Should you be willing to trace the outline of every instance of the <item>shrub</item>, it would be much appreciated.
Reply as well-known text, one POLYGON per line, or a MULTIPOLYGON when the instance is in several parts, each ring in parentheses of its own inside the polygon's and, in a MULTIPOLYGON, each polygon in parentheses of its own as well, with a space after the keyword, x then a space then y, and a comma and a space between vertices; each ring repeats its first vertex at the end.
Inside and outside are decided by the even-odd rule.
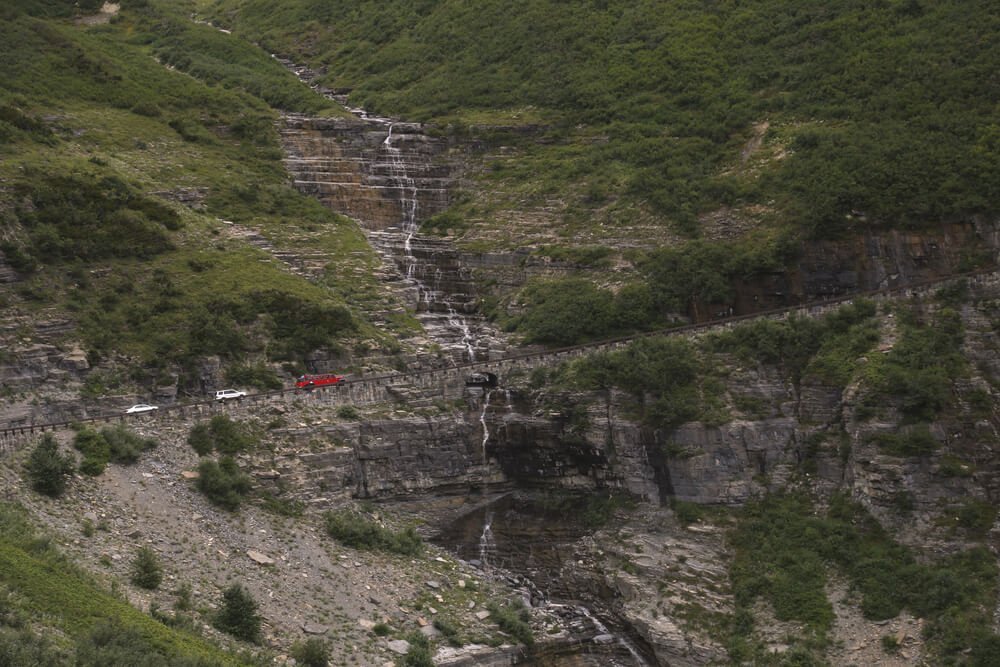
POLYGON ((303 642, 296 642, 291 649, 291 654, 298 664, 308 667, 327 667, 329 663, 329 650, 325 642, 319 639, 311 638, 303 642))
POLYGON ((199 476, 196 481, 196 486, 212 503, 231 511, 238 509, 244 497, 248 494, 252 487, 252 483, 250 477, 241 471, 237 463, 231 457, 225 456, 217 462, 213 460, 203 460, 198 467, 199 476))
POLYGON ((384 551, 405 555, 417 555, 423 550, 423 542, 411 526, 396 533, 357 512, 352 511, 332 512, 326 513, 326 526, 328 534, 347 546, 360 549, 384 551))
POLYGON ((230 455, 246 451, 252 447, 254 442, 245 425, 232 420, 227 415, 216 415, 208 422, 201 422, 195 425, 189 433, 187 442, 199 455, 206 456, 214 450, 220 453, 230 455))
POLYGON ((571 345, 590 339, 605 336, 615 329, 614 310, 614 298, 611 292, 597 288, 587 279, 572 279, 543 281, 532 284, 522 291, 520 298, 527 304, 528 311, 519 321, 519 328, 524 331, 528 342, 533 342, 558 345, 571 345))
POLYGON ((113 427, 105 427, 101 429, 100 434, 108 444, 110 453, 110 460, 116 463, 128 465, 137 462, 142 452, 157 447, 157 442, 151 438, 143 438, 123 425, 118 425, 113 427))
POLYGON ((348 420, 359 420, 360 414, 356 407, 349 405, 343 405, 337 408, 336 414, 338 418, 348 420))
POLYGON ((438 617, 434 621, 433 625, 446 639, 450 645, 457 647, 463 645, 459 637, 459 632, 454 623, 446 619, 438 617))
POLYGON ((45 434, 32 451, 25 466, 25 472, 33 489, 38 492, 53 497, 59 497, 65 490, 67 477, 74 471, 75 467, 73 460, 70 456, 61 454, 58 449, 58 444, 51 434, 45 434))
POLYGON ((162 567, 156 554, 150 547, 143 546, 138 550, 131 566, 131 578, 132 583, 142 588, 152 590, 158 588, 162 580, 163 575, 162 567))
POLYGON ((52 261, 77 260, 93 261, 117 257, 134 257, 146 259, 173 248, 166 231, 180 227, 179 215, 161 202, 143 195, 131 185, 116 176, 93 177, 52 175, 45 173, 29 172, 27 181, 19 186, 20 193, 31 205, 17 211, 18 218, 28 231, 31 244, 29 254, 52 261))
POLYGON ((187 443, 201 456, 206 456, 212 453, 213 449, 213 442, 209 425, 207 422, 201 422, 193 426, 187 438, 187 443))
POLYGON ((216 628, 243 640, 255 643, 259 641, 261 633, 260 627, 261 619, 258 613, 258 605, 248 591, 242 585, 235 583, 223 591, 223 602, 216 615, 213 623, 216 628))
POLYGON ((414 632, 409 634, 406 638, 410 645, 409 649, 403 658, 402 667, 434 667, 434 663, 431 655, 429 639, 419 632, 414 632))
POLYGON ((913 457, 928 456, 938 449, 939 444, 925 423, 896 434, 884 433, 874 435, 871 441, 876 443, 883 452, 890 455, 904 457, 913 457))
POLYGON ((265 390, 273 390, 282 388, 282 383, 277 374, 274 370, 262 364, 248 365, 231 366, 226 372, 227 384, 234 386, 249 386, 265 390))
POLYGON ((519 599, 509 603, 501 604, 493 600, 486 606, 501 630, 509 634, 527 646, 533 645, 534 641, 533 633, 529 624, 531 614, 519 599))
POLYGON ((74 447, 84 455, 79 467, 82 473, 92 476, 101 475, 110 459, 111 454, 110 445, 101 433, 89 428, 85 428, 77 432, 74 438, 74 447))

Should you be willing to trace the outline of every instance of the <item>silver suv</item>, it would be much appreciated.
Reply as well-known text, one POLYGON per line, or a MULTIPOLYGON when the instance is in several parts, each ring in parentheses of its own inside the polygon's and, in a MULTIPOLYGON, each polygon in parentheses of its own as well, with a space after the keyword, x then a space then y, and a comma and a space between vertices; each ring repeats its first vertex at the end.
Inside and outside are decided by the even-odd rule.
POLYGON ((215 392, 215 400, 239 399, 246 396, 246 392, 232 389, 223 389, 215 392))

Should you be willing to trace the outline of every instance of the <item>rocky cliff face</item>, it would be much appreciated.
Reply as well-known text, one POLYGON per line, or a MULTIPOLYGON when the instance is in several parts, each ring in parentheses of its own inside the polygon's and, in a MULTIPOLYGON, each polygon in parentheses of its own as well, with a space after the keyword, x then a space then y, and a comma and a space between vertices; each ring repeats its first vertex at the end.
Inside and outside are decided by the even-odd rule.
POLYGON ((448 155, 448 142, 427 135, 419 124, 397 123, 382 119, 321 119, 287 116, 281 134, 287 156, 285 163, 300 191, 314 195, 333 210, 357 219, 373 244, 397 271, 399 288, 407 294, 407 300, 420 319, 430 339, 449 352, 453 360, 466 361, 501 355, 507 348, 500 336, 477 314, 479 297, 470 268, 463 263, 451 242, 419 234, 420 223, 448 207, 453 166, 448 155))
MULTIPOLYGON (((756 276, 734 285, 736 296, 733 305, 735 313, 740 314, 859 292, 929 281, 982 266, 996 265, 1000 257, 1000 220, 978 217, 967 220, 943 223, 937 227, 915 231, 872 231, 839 240, 812 241, 799 247, 799 258, 790 272, 756 276)), ((703 311, 711 313, 711 305, 703 304, 703 311)))
MULTIPOLYGON (((719 423, 690 422, 670 431, 651 429, 630 419, 631 399, 622 391, 570 394, 536 390, 515 374, 498 390, 466 389, 464 414, 385 419, 276 430, 276 456, 260 464, 293 493, 316 503, 362 497, 403 507, 419 506, 440 540, 468 560, 486 559, 523 575, 552 597, 577 599, 636 633, 636 640, 665 665, 694 665, 724 659, 725 652, 694 617, 732 611, 723 533, 716 529, 683 530, 665 507, 672 499, 710 505, 738 505, 769 491, 802 487, 821 494, 844 491, 868 508, 898 540, 940 554, 959 547, 971 537, 970 530, 989 531, 992 526, 958 526, 969 507, 994 507, 1000 491, 996 451, 1000 446, 1000 419, 994 407, 1000 348, 995 326, 1000 285, 995 279, 978 284, 958 311, 965 330, 963 353, 970 362, 968 375, 952 382, 953 406, 926 424, 935 444, 926 454, 907 456, 886 451, 879 443, 880 434, 905 434, 916 428, 891 400, 873 415, 863 409, 864 372, 842 388, 809 381, 796 382, 780 367, 748 363, 724 354, 715 361, 726 368, 722 399, 730 415, 719 423), (622 493, 640 503, 617 528, 598 532, 570 525, 583 511, 540 509, 530 499, 574 490, 596 499, 622 493), (487 498, 509 493, 519 502, 483 505, 487 498), (482 551, 486 525, 491 527, 493 545, 482 551), (585 419, 577 408, 568 412, 552 405, 585 406, 585 419)), ((893 316, 881 319, 881 344, 869 354, 869 363, 892 348, 898 335, 893 316)), ((930 315, 944 306, 930 295, 906 304, 930 315)))

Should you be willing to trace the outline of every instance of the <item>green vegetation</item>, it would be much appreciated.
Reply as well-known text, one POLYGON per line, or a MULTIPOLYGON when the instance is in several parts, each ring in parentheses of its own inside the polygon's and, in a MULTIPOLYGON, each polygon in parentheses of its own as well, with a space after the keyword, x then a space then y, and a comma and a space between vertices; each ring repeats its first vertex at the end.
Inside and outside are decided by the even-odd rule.
POLYGON ((315 638, 311 638, 303 642, 299 641, 294 644, 290 652, 293 658, 301 665, 305 667, 328 667, 329 661, 329 649, 327 645, 323 640, 315 638))
POLYGON ((132 562, 130 581, 139 587, 151 590, 158 588, 163 579, 163 570, 156 552, 149 547, 143 546, 137 552, 132 562))
POLYGON ((328 512, 325 516, 327 533, 346 546, 359 549, 383 551, 412 556, 419 555, 423 549, 423 543, 412 526, 399 531, 394 531, 357 511, 345 510, 328 512))
POLYGON ((243 500, 250 492, 253 486, 251 478, 240 469, 236 461, 230 456, 223 456, 217 461, 209 459, 204 459, 199 463, 198 470, 199 475, 196 481, 196 486, 212 503, 233 512, 239 508, 243 500))
POLYGON ((520 0, 516 3, 408 2, 287 1, 277 13, 267 0, 216 0, 211 15, 251 41, 300 61, 330 66, 324 82, 331 88, 351 88, 353 104, 418 120, 435 119, 453 132, 479 131, 472 126, 502 126, 481 131, 483 139, 508 144, 518 136, 503 127, 547 123, 538 132, 547 142, 524 147, 515 158, 498 161, 486 178, 536 198, 577 189, 576 206, 586 209, 611 206, 623 217, 637 200, 684 232, 697 233, 697 214, 723 206, 762 205, 808 234, 830 236, 870 226, 912 227, 979 211, 996 211, 1000 195, 1000 133, 994 120, 1000 89, 981 74, 1000 69, 998 50, 987 48, 1000 26, 989 2, 925 1, 868 3, 840 0, 810 7, 771 0, 754 3, 660 3, 632 0, 613 0, 577 7, 572 13, 553 0, 520 0), (757 155, 738 156, 755 132, 761 144, 757 155))
POLYGON ((241 423, 233 420, 226 415, 215 415, 207 422, 198 422, 190 431, 187 440, 188 444, 201 456, 207 456, 214 451, 226 455, 233 455, 250 450, 254 446, 255 441, 246 424, 241 423))
POLYGON ((933 435, 926 424, 921 424, 907 429, 898 433, 882 433, 874 436, 873 440, 884 453, 895 456, 908 457, 928 456, 936 451, 940 445, 938 441, 933 435))
POLYGON ((653 337, 636 340, 620 351, 598 353, 573 362, 567 370, 568 378, 578 387, 588 389, 603 389, 617 387, 629 392, 635 397, 638 416, 647 423, 666 428, 671 428, 705 414, 714 407, 715 392, 704 392, 705 387, 712 384, 711 371, 692 343, 684 339, 667 337, 653 337))
POLYGON ((110 458, 110 446, 100 433, 90 428, 83 428, 77 432, 74 438, 74 447, 84 455, 79 467, 81 472, 91 476, 97 476, 103 472, 110 458))
POLYGON ((165 626, 104 589, 89 576, 69 563, 48 539, 35 533, 21 508, 9 503, 0 503, 0 660, 1 664, 91 667, 138 665, 163 665, 167 667, 201 667, 246 664, 189 632, 165 626), (57 647, 48 637, 64 638, 57 647))
POLYGON ((896 311, 899 339, 886 354, 873 357, 864 372, 871 390, 863 397, 862 416, 874 413, 880 405, 889 402, 899 406, 905 418, 911 421, 929 421, 953 403, 952 381, 968 375, 968 365, 961 348, 964 337, 964 330, 960 314, 949 308, 943 308, 926 317, 911 309, 900 309, 896 311))
POLYGON ((406 639, 411 646, 403 657, 402 667, 434 667, 434 663, 431 651, 430 642, 428 638, 419 632, 413 632, 407 635, 406 639))
POLYGON ((22 184, 15 192, 19 205, 14 211, 13 224, 21 225, 28 233, 28 242, 18 249, 34 267, 39 260, 48 263, 59 261, 94 261, 115 257, 147 259, 173 248, 166 232, 180 228, 180 215, 159 200, 141 195, 135 188, 116 176, 76 175, 51 175, 34 167, 24 172, 22 184))
POLYGON ((224 590, 222 603, 213 621, 215 627, 220 630, 240 639, 254 643, 260 642, 261 636, 261 618, 258 612, 258 605, 248 591, 241 584, 237 583, 228 587, 224 590))
POLYGON ((60 453, 55 438, 50 434, 44 434, 32 450, 25 465, 25 474, 33 489, 38 492, 53 497, 60 497, 65 490, 68 476, 74 471, 76 467, 72 457, 60 453))
POLYGON ((101 474, 109 462, 124 464, 132 464, 137 461, 143 451, 156 447, 156 440, 144 438, 133 432, 123 425, 118 425, 113 427, 104 427, 99 431, 86 427, 80 428, 74 437, 74 447, 84 455, 79 467, 82 473, 93 476, 101 474))
POLYGON ((534 637, 530 625, 530 613, 521 600, 517 599, 506 603, 500 603, 492 600, 487 606, 492 620, 496 622, 502 631, 512 636, 527 647, 534 644, 534 637))
POLYGON ((296 80, 293 74, 259 48, 190 20, 190 6, 153 0, 124 6, 109 24, 88 26, 61 20, 94 11, 94 2, 19 1, 4 4, 0 26, 0 149, 6 157, 0 168, 0 253, 26 279, 3 299, 5 314, 25 316, 50 308, 76 322, 91 364, 123 355, 133 360, 116 383, 88 382, 87 395, 100 396, 123 384, 153 386, 177 372, 185 389, 197 386, 197 360, 206 355, 222 355, 232 374, 253 386, 274 387, 276 376, 261 371, 260 360, 300 362, 306 353, 361 334, 385 341, 358 313, 378 297, 379 285, 367 270, 376 260, 357 227, 290 187, 281 159, 274 107, 313 113, 330 109, 331 103, 296 80), (261 260, 264 255, 227 230, 219 219, 249 226, 276 247, 321 249, 333 256, 339 273, 315 285, 261 260))
POLYGON ((806 497, 788 494, 771 496, 745 506, 730 537, 736 555, 731 574, 737 610, 731 629, 730 655, 737 661, 760 658, 750 638, 750 608, 758 597, 770 603, 778 620, 801 622, 804 628, 800 646, 805 652, 820 651, 827 645, 834 612, 824 592, 830 567, 845 575, 860 597, 862 610, 867 619, 880 620, 896 617, 904 607, 928 622, 925 633, 939 664, 983 664, 996 650, 996 637, 992 632, 991 612, 997 584, 996 562, 985 547, 976 547, 930 563, 917 557, 910 549, 893 541, 869 514, 843 496, 832 497, 828 511, 819 513, 806 497), (963 652, 968 650, 970 663, 963 662, 963 652))
POLYGON ((735 327, 731 330, 714 336, 711 347, 716 350, 735 354, 745 361, 781 366, 796 385, 808 377, 823 383, 844 387, 856 371, 858 358, 870 351, 879 338, 875 303, 860 300, 819 318, 794 316, 781 320, 758 320, 735 327))

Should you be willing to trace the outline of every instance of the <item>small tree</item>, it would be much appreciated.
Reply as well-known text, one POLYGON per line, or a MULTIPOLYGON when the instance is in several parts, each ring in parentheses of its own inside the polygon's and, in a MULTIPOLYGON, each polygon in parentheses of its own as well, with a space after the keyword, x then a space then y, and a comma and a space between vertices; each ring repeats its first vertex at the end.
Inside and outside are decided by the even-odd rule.
POLYGON ((214 620, 215 628, 241 639, 255 643, 260 640, 260 617, 257 612, 258 606, 248 591, 241 585, 237 583, 227 588, 223 594, 223 603, 218 611, 214 620))
POLYGON ((213 446, 211 433, 207 422, 200 422, 193 427, 190 432, 187 441, 190 446, 201 456, 207 456, 212 452, 213 446))
POLYGON ((132 568, 131 579, 132 583, 143 588, 151 590, 155 589, 160 585, 163 575, 162 568, 156 554, 151 548, 144 546, 139 549, 132 563, 132 568))
POLYGON ((311 638, 303 642, 297 642, 292 646, 291 653, 297 663, 307 667, 328 667, 329 663, 328 648, 325 642, 319 639, 311 638))
POLYGON ((75 467, 72 457, 61 454, 58 449, 58 444, 51 434, 45 434, 32 451, 25 466, 25 471, 33 489, 38 492, 53 497, 59 497, 65 490, 67 477, 74 471, 75 467))

